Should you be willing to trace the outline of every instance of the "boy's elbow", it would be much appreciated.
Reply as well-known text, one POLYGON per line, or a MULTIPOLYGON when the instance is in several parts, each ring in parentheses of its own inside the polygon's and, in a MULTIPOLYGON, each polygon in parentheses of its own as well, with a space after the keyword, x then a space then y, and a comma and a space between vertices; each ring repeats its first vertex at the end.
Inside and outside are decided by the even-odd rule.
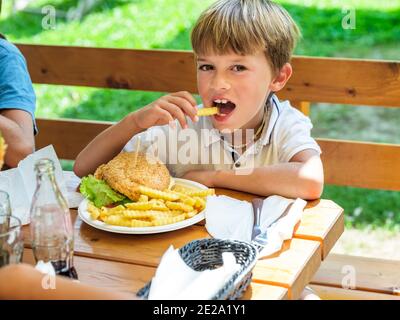
POLYGON ((74 174, 81 178, 90 174, 93 174, 95 171, 97 167, 93 168, 89 165, 87 159, 81 155, 81 152, 76 158, 74 162, 73 169, 74 174))
POLYGON ((313 200, 318 199, 321 197, 323 190, 323 181, 314 180, 310 180, 306 182, 306 185, 304 189, 303 190, 304 194, 302 198, 306 200, 313 200))
POLYGON ((5 161, 8 166, 12 168, 13 168, 17 167, 20 161, 26 158, 26 157, 34 152, 34 144, 29 142, 25 142, 20 144, 19 144, 13 148, 11 148, 6 152, 6 156, 5 161))
POLYGON ((73 171, 77 176, 81 178, 86 175, 86 173, 80 162, 77 157, 75 163, 74 161, 73 171))
POLYGON ((20 152, 21 158, 21 160, 27 157, 27 156, 31 154, 35 151, 35 147, 33 142, 26 142, 21 148, 20 152))
POLYGON ((313 200, 318 199, 322 196, 324 181, 324 175, 323 166, 321 160, 319 156, 314 156, 309 159, 303 164, 301 166, 299 173, 299 180, 302 198, 306 200, 313 200))

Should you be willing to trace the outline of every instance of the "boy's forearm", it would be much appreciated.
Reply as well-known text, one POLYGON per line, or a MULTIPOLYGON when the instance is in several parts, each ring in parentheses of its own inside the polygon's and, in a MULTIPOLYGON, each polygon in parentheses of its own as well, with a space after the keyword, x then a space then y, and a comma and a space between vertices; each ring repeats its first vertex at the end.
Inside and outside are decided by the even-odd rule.
POLYGON ((242 171, 243 174, 239 174, 240 171, 230 170, 221 170, 216 173, 214 179, 214 186, 216 187, 233 189, 260 195, 261 196, 280 195, 285 197, 294 198, 298 197, 303 199, 310 200, 319 198, 322 192, 323 186, 323 176, 321 179, 321 174, 316 173, 315 177, 308 175, 304 175, 301 173, 304 163, 291 162, 289 163, 278 164, 254 169, 248 172, 242 171))
MULTIPOLYGON (((20 161, 30 154, 34 151, 34 147, 33 128, 30 134, 28 134, 14 121, 0 114, 0 131, 3 136, 5 141, 7 145, 7 151, 5 157, 5 163, 10 167, 16 167, 20 161)), ((33 121, 30 118, 29 121, 33 121)))
POLYGON ((85 147, 76 158, 74 169, 75 174, 81 177, 94 172, 97 168, 100 165, 107 162, 117 155, 131 138, 135 135, 143 131, 142 129, 137 126, 134 120, 134 113, 131 113, 116 124, 101 133, 85 147))
POLYGON ((36 270, 32 266, 23 264, 17 265, 10 265, 0 269, 0 300, 7 299, 14 300, 18 300, 22 299, 27 300, 56 299, 75 299, 79 300, 84 299, 129 299, 131 300, 137 298, 132 294, 128 294, 110 291, 90 286, 80 283, 75 283, 67 278, 59 276, 52 279, 36 270), (49 286, 52 281, 55 288, 49 286))

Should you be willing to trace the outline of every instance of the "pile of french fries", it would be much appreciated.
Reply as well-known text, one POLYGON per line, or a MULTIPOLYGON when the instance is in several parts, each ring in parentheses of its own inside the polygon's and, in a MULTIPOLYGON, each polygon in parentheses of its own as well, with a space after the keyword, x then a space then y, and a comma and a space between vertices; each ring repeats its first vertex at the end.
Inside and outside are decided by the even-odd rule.
POLYGON ((171 224, 191 218, 200 212, 205 209, 207 196, 216 194, 214 189, 196 189, 176 184, 169 190, 161 191, 142 186, 139 187, 140 196, 137 202, 128 203, 111 208, 104 207, 98 208, 92 203, 88 201, 87 209, 92 219, 102 221, 107 224, 118 226, 131 227, 144 227, 159 226, 171 224))

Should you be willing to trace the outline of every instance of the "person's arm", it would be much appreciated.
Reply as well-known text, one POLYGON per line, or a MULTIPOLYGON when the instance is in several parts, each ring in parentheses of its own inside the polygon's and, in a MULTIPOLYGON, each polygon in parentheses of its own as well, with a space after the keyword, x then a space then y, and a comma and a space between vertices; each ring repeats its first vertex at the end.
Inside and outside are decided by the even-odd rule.
POLYGON ((34 151, 34 132, 32 118, 30 114, 24 110, 14 109, 5 109, 0 112, 0 130, 8 147, 5 157, 5 164, 9 167, 15 167, 18 165, 19 161, 23 159, 34 151))
POLYGON ((92 140, 87 146, 77 157, 74 166, 74 171, 77 176, 82 177, 94 172, 98 166, 107 162, 118 154, 133 136, 151 127, 165 125, 177 119, 183 128, 187 126, 185 115, 189 115, 194 122, 197 116, 196 101, 190 93, 184 91, 167 95, 160 98, 146 106, 130 114, 116 124, 104 131, 92 140))
POLYGON ((291 198, 300 198, 308 200, 316 199, 321 196, 323 189, 323 182, 324 178, 322 162, 317 151, 312 149, 308 149, 298 153, 291 159, 289 163, 284 163, 256 168, 246 174, 241 175, 233 170, 205 171, 191 171, 185 174, 182 178, 193 180, 204 184, 210 187, 227 188, 257 194, 261 196, 279 195, 291 198))
POLYGON ((10 299, 11 300, 41 300, 45 299, 64 300, 118 300, 131 300, 136 299, 136 295, 125 293, 113 292, 80 283, 74 282, 66 278, 60 276, 56 276, 55 285, 55 289, 49 288, 47 289, 43 288, 42 282, 46 281, 45 275, 36 270, 30 265, 21 264, 17 265, 10 265, 0 269, 0 300, 10 299))
POLYGON ((82 177, 94 172, 100 165, 107 162, 118 154, 132 137, 144 130, 139 128, 134 120, 135 114, 131 113, 119 122, 105 130, 97 136, 80 152, 75 161, 73 170, 77 176, 82 177))

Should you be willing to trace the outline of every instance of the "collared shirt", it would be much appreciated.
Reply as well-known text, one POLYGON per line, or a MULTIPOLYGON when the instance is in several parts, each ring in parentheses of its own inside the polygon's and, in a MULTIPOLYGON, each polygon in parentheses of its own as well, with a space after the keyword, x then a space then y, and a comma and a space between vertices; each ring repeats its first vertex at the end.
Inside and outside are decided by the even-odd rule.
POLYGON ((0 39, 0 110, 5 109, 17 109, 26 111, 31 115, 35 134, 37 131, 34 114, 35 112, 36 99, 29 73, 26 64, 26 60, 16 46, 4 39, 0 39))
POLYGON ((265 114, 267 124, 262 131, 259 139, 248 147, 242 155, 226 142, 218 130, 213 127, 210 117, 201 117, 196 124, 187 117, 188 129, 182 129, 177 122, 177 129, 171 129, 169 125, 154 127, 134 136, 126 145, 123 151, 135 151, 140 138, 140 151, 150 153, 156 156, 165 163, 173 176, 179 178, 189 171, 194 170, 210 170, 233 169, 243 171, 243 175, 248 170, 269 165, 289 162, 292 157, 303 150, 310 149, 316 150, 320 155, 321 149, 310 134, 312 127, 310 119, 296 109, 292 107, 288 101, 281 102, 274 94, 270 99, 268 106, 269 110, 265 114))

